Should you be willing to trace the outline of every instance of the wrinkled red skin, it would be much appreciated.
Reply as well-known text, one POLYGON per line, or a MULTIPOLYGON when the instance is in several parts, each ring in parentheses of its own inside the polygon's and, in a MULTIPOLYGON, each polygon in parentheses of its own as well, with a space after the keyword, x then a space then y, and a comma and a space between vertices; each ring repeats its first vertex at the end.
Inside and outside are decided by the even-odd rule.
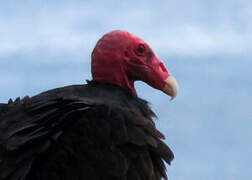
POLYGON ((116 30, 111 32, 104 35, 97 43, 92 53, 92 72, 93 80, 107 82, 111 83, 116 84, 124 88, 129 89, 136 95, 137 95, 134 85, 135 80, 140 80, 145 82, 154 88, 162 90, 165 84, 165 80, 168 78, 169 74, 163 63, 155 54, 151 49, 147 43, 140 38, 133 34, 129 32, 120 30, 116 30), (141 53, 138 49, 139 45, 143 45, 145 50, 141 53))

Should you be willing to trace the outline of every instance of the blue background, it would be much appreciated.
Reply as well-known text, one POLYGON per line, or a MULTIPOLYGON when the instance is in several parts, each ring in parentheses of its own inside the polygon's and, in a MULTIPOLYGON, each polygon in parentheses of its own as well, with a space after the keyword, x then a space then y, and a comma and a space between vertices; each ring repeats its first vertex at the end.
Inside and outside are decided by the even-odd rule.
POLYGON ((141 82, 136 83, 137 91, 140 97, 147 99, 158 116, 157 125, 167 137, 166 141, 175 152, 175 159, 168 169, 169 179, 185 180, 250 180, 252 176, 252 142, 252 110, 252 69, 252 2, 248 0, 213 0, 205 1, 201 0, 153 1, 132 0, 122 1, 113 0, 100 2, 90 1, 42 0, 32 1, 26 0, 20 1, 9 0, 0 2, 0 102, 7 102, 9 98, 28 95, 32 96, 45 90, 66 85, 84 83, 86 79, 90 79, 90 54, 97 40, 105 33, 115 29, 123 29, 133 32, 148 42, 155 52, 165 63, 169 72, 173 74, 179 82, 180 90, 177 98, 169 103, 169 97, 141 82))

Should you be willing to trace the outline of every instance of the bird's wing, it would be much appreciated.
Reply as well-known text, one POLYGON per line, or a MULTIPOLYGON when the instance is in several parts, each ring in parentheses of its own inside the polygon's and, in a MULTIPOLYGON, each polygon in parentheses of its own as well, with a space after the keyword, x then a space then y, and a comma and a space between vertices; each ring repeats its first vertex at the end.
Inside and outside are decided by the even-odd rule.
POLYGON ((0 117, 0 179, 17 180, 23 180, 29 172, 35 158, 44 152, 48 150, 52 143, 57 140, 67 126, 71 125, 76 118, 82 113, 93 107, 84 102, 76 100, 66 100, 60 98, 56 99, 45 99, 29 100, 25 103, 21 101, 18 103, 8 105, 9 111, 0 117))
POLYGON ((64 180, 73 179, 129 179, 157 179, 166 178, 165 167, 163 160, 170 163, 173 158, 173 152, 160 139, 165 138, 155 127, 154 122, 131 109, 120 107, 112 107, 105 104, 95 105, 85 102, 85 100, 63 99, 64 98, 48 99, 42 98, 28 101, 24 104, 17 104, 0 119, 0 180, 24 180, 27 176, 32 176, 32 179, 52 179, 56 176, 60 179, 64 180))

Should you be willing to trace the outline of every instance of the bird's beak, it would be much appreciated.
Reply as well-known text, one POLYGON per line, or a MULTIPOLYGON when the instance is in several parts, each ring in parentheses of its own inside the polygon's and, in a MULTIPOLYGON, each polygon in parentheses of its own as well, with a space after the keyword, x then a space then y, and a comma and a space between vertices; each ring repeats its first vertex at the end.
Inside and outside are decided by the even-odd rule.
POLYGON ((176 97, 178 90, 178 85, 176 79, 172 76, 168 76, 168 77, 165 81, 165 85, 163 89, 162 90, 164 93, 170 96, 171 96, 171 97, 170 101, 174 99, 176 97))

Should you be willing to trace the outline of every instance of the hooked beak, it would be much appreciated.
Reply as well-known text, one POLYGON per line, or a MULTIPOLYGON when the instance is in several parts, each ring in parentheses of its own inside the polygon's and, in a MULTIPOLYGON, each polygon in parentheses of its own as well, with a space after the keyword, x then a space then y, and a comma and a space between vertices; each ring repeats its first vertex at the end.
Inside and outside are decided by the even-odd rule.
POLYGON ((176 97, 178 90, 178 85, 176 79, 172 76, 168 76, 168 77, 165 81, 165 85, 163 89, 162 90, 164 93, 170 96, 171 96, 171 97, 170 101, 174 99, 176 97))

